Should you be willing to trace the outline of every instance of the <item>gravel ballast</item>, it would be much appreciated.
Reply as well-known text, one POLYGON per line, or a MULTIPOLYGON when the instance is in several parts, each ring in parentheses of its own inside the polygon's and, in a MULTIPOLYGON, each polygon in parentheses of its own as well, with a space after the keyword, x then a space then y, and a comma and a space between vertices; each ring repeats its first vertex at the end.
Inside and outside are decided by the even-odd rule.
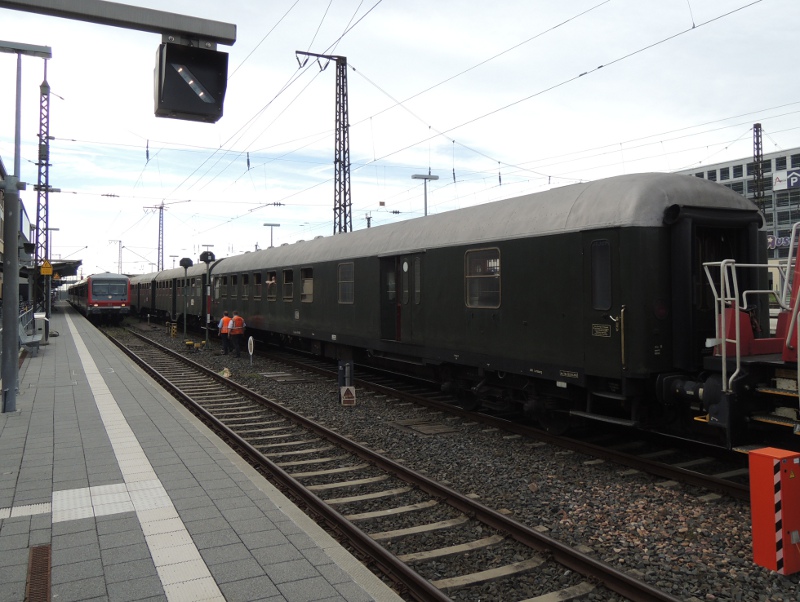
MULTIPOLYGON (((164 328, 144 328, 146 335, 218 372, 230 369, 230 378, 266 396, 281 401, 287 408, 316 420, 331 428, 447 485, 461 493, 477 495, 483 504, 496 510, 509 511, 514 518, 570 546, 584 546, 597 559, 624 570, 684 601, 718 600, 740 602, 795 602, 800 599, 800 573, 786 577, 754 564, 749 504, 723 497, 709 502, 698 499, 707 492, 684 486, 660 486, 657 478, 642 474, 623 474, 626 469, 607 463, 588 463, 591 458, 519 437, 382 396, 358 390, 356 406, 340 406, 336 382, 311 375, 305 383, 277 383, 263 373, 288 371, 286 367, 260 358, 221 356, 218 340, 211 340, 211 349, 189 353, 182 337, 170 338, 164 328), (397 424, 401 420, 426 416, 456 429, 453 433, 425 435, 397 424)), ((451 596, 455 599, 502 600, 513 593, 493 591, 490 584, 451 596)), ((561 575, 551 575, 553 584, 578 582, 562 568, 561 575)), ((621 598, 592 593, 585 600, 616 600, 621 598)))

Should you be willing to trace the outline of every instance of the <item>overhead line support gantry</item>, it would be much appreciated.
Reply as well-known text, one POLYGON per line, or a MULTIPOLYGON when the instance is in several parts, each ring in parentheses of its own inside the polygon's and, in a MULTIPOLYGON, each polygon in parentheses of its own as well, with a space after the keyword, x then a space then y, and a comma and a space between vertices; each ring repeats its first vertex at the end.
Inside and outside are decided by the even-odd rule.
MULTIPOLYGON (((296 51, 296 55, 335 61, 337 66, 336 93, 335 145, 334 167, 335 171, 334 210, 334 234, 352 231, 350 179, 349 123, 348 108, 347 73, 347 59, 343 56, 317 54, 300 51, 296 51)), ((298 62, 301 68, 306 65, 308 59, 301 62, 298 56, 298 62)))

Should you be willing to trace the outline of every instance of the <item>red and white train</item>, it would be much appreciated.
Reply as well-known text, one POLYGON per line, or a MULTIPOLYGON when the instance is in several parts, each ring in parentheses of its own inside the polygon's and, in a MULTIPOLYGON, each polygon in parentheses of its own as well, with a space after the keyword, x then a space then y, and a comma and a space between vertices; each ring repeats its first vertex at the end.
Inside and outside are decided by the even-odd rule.
POLYGON ((130 313, 131 289, 129 277, 121 274, 103 273, 92 275, 68 287, 68 302, 83 315, 91 320, 102 322, 119 322, 130 313))

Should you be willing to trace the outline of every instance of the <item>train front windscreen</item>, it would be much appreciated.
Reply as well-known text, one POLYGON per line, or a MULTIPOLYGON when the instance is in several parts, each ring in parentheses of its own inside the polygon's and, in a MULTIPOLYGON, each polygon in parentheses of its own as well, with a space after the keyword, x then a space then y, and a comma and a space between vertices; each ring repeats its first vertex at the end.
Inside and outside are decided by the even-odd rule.
POLYGON ((126 283, 122 282, 93 282, 92 287, 92 299, 126 300, 128 295, 128 288, 126 283))

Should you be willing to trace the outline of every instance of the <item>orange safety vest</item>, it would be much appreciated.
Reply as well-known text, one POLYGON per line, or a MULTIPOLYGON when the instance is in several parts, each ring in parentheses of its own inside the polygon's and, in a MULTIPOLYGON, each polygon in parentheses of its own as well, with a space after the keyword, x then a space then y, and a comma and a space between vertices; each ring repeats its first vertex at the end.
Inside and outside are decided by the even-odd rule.
POLYGON ((244 327, 245 323, 242 317, 237 315, 232 318, 232 324, 230 327, 229 335, 241 335, 244 331, 244 327))
POLYGON ((229 327, 231 320, 232 319, 228 316, 224 316, 221 321, 222 326, 221 327, 220 332, 224 334, 229 332, 229 327))

